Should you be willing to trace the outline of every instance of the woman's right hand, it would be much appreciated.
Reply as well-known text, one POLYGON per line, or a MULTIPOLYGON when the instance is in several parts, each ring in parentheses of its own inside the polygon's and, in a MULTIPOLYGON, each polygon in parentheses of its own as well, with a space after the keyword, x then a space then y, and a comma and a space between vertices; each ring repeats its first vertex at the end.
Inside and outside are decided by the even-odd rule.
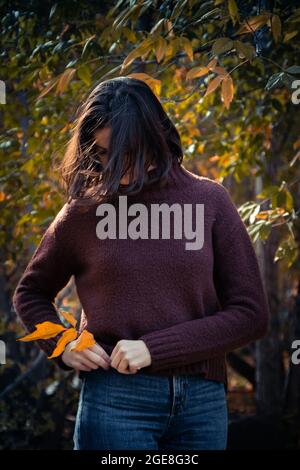
POLYGON ((70 350, 77 340, 74 340, 67 345, 61 357, 64 363, 68 366, 77 370, 90 371, 96 369, 100 367, 107 370, 110 368, 110 358, 104 349, 97 343, 93 346, 85 349, 81 351, 70 351, 70 350))

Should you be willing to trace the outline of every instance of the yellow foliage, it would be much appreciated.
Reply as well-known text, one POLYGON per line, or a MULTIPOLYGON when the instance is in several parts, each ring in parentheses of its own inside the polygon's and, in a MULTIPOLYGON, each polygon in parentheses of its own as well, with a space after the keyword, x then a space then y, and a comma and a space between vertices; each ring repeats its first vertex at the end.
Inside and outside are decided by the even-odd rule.
POLYGON ((18 338, 19 341, 24 341, 24 342, 36 340, 41 339, 47 339, 51 338, 55 336, 62 331, 66 330, 66 329, 63 325, 55 323, 53 323, 49 321, 46 321, 35 325, 36 329, 35 331, 21 338, 18 338))
POLYGON ((88 332, 87 330, 83 330, 81 334, 77 339, 75 345, 69 350, 72 351, 80 351, 93 346, 96 342, 92 333, 88 332))
POLYGON ((230 74, 226 75, 222 81, 222 99, 226 108, 228 109, 233 98, 234 90, 233 80, 232 79, 230 75, 228 75, 230 74))
POLYGON ((62 335, 57 343, 56 347, 52 353, 52 355, 47 357, 50 359, 59 356, 64 350, 67 344, 76 339, 77 337, 77 332, 75 328, 68 328, 62 335))

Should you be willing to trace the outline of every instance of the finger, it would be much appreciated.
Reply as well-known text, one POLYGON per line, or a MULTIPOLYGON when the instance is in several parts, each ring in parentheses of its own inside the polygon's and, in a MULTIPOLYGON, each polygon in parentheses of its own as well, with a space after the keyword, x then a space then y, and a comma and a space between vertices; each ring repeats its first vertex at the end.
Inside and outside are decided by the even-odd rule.
POLYGON ((105 361, 105 359, 94 352, 88 349, 86 349, 82 351, 82 355, 92 362, 93 362, 97 365, 103 367, 109 367, 109 362, 105 361))
POLYGON ((119 363, 117 368, 119 372, 124 373, 130 373, 128 365, 128 360, 124 359, 122 359, 119 363))
POLYGON ((130 375, 137 373, 137 369, 135 368, 130 367, 129 364, 125 369, 124 366, 120 364, 122 363, 120 363, 117 370, 121 373, 124 374, 132 374, 130 375))
POLYGON ((79 371, 83 370, 81 371, 91 371, 92 369, 79 362, 75 364, 77 365, 75 366, 74 364, 74 369, 79 372, 79 371))
POLYGON ((99 367, 99 365, 94 362, 89 360, 89 359, 82 355, 79 360, 81 364, 85 365, 85 366, 89 367, 94 370, 98 369, 99 367))
POLYGON ((88 348, 98 354, 102 357, 109 362, 110 362, 110 357, 104 349, 97 343, 91 348, 88 348))
POLYGON ((119 368, 118 367, 118 366, 120 362, 122 359, 121 353, 119 350, 118 353, 117 351, 112 359, 111 360, 111 364, 110 362, 111 367, 119 368))

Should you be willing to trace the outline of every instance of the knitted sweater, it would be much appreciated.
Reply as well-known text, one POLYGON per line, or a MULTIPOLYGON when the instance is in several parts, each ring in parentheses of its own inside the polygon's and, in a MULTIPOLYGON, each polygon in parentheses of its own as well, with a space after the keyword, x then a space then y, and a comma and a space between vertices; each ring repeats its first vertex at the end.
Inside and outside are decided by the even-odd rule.
MULTIPOLYGON (((138 194, 127 196, 127 207, 137 203, 142 204, 148 211, 148 221, 151 226, 151 206, 166 203, 169 208, 175 203, 182 211, 182 220, 188 220, 192 212, 194 232, 198 235, 198 247, 186 248, 191 241, 187 225, 180 238, 180 219, 170 218, 170 233, 165 236, 153 236, 148 229, 148 237, 124 236, 124 219, 122 236, 115 230, 116 237, 100 238, 98 222, 105 219, 95 212, 101 205, 96 203, 83 212, 75 200, 65 203, 45 232, 14 292, 13 303, 16 312, 27 331, 32 332, 35 324, 45 321, 60 322, 54 302, 57 295, 73 275, 82 310, 80 331, 85 328, 94 334, 96 341, 110 354, 119 339, 143 340, 148 348, 151 356, 151 364, 136 373, 165 375, 178 374, 198 374, 207 379, 227 383, 226 353, 266 335, 270 312, 255 251, 247 230, 226 188, 220 183, 206 177, 197 176, 176 161, 169 172, 166 185, 155 183, 149 187, 144 186, 138 194)), ((37 341, 38 345, 50 356, 58 338, 37 341)), ((116 220, 120 226, 120 198, 111 203, 115 210, 116 220)), ((59 357, 56 363, 65 370, 70 370, 59 357)), ((126 223, 133 222, 134 205, 126 223)), ((158 224, 162 230, 162 216, 158 224)))

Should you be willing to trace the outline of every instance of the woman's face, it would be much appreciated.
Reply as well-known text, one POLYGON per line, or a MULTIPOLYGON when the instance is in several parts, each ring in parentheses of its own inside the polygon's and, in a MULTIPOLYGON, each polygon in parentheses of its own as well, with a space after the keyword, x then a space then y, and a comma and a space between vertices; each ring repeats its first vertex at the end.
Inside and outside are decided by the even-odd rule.
MULTIPOLYGON (((102 164, 105 166, 108 160, 108 150, 111 132, 111 128, 110 127, 106 127, 95 131, 94 135, 95 139, 98 149, 98 154, 102 164)), ((123 184, 129 184, 130 182, 129 176, 130 175, 126 174, 121 178, 120 183, 123 184)), ((148 169, 148 171, 154 168, 154 167, 155 166, 151 165, 148 169)))
POLYGON ((98 149, 98 154, 102 164, 105 166, 107 162, 108 156, 107 151, 108 153, 108 148, 110 139, 111 129, 110 127, 106 127, 99 130, 95 131, 94 135, 95 139, 98 149))
MULTIPOLYGON (((98 149, 98 154, 102 164, 105 168, 105 166, 108 160, 108 150, 111 132, 111 128, 110 127, 106 127, 99 130, 95 131, 94 135, 95 139, 98 149)), ((123 184, 128 184, 129 182, 128 178, 125 174, 125 176, 121 178, 120 182, 123 184)))

